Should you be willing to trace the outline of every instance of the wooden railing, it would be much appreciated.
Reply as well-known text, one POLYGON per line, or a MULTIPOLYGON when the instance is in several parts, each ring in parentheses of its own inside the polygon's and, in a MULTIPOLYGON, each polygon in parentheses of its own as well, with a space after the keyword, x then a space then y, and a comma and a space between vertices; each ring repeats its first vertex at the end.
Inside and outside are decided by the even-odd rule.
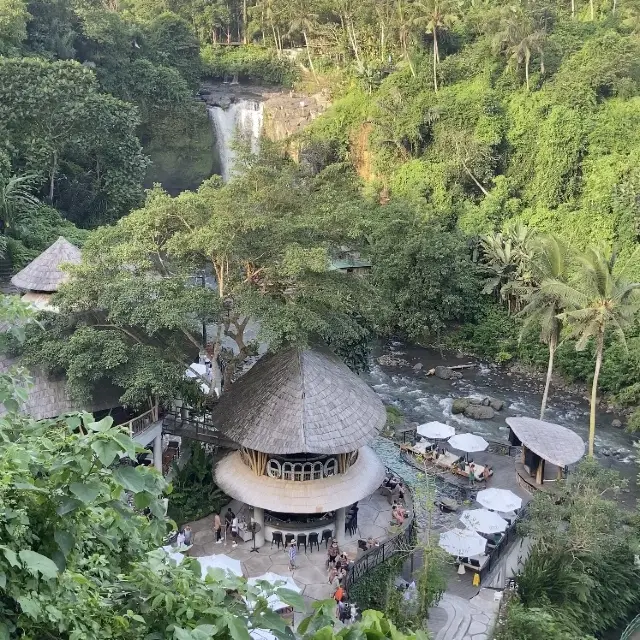
POLYGON ((151 409, 127 422, 120 425, 120 427, 128 430, 130 435, 132 438, 146 430, 160 419, 160 412, 157 405, 151 409))

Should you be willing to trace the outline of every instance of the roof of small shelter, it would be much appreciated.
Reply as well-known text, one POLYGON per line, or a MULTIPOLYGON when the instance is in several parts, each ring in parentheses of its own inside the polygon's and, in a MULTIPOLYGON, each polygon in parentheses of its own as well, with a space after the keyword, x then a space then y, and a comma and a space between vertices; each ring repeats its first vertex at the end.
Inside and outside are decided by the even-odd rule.
MULTIPOLYGON (((105 386, 100 397, 90 404, 84 404, 74 401, 68 391, 65 379, 51 377, 41 371, 28 371, 32 382, 27 389, 28 400, 22 405, 22 410, 32 418, 38 420, 57 417, 63 414, 84 410, 94 412, 113 408, 120 405, 119 397, 120 393, 113 387, 105 386)), ((23 366, 18 359, 0 355, 0 374, 8 371, 12 366, 23 366)), ((0 403, 0 415, 5 414, 5 408, 0 403)))
POLYGON ((79 264, 81 260, 81 252, 79 248, 67 241, 64 237, 60 236, 52 245, 11 278, 11 283, 18 288, 32 291, 49 292, 57 292, 61 284, 68 280, 69 274, 60 269, 60 265, 67 263, 79 264))
POLYGON ((265 355, 222 396, 212 415, 213 422, 224 434, 226 438, 242 446, 266 453, 277 454, 303 453, 334 454, 351 452, 369 443, 379 432, 386 422, 386 411, 378 396, 365 382, 334 355, 325 350, 291 348, 278 352, 265 355))
POLYGON ((359 450, 357 459, 345 473, 314 480, 300 481, 283 480, 265 475, 257 477, 249 466, 242 461, 240 452, 234 452, 228 455, 217 464, 215 471, 216 483, 225 493, 242 502, 272 511, 284 513, 323 513, 345 507, 364 498, 377 490, 385 476, 385 467, 371 448, 365 446, 359 450))
POLYGON ((526 447, 545 460, 555 465, 562 467, 575 463, 585 455, 585 443, 576 433, 565 427, 536 419, 525 417, 511 417, 506 419, 507 424, 522 443, 526 447))

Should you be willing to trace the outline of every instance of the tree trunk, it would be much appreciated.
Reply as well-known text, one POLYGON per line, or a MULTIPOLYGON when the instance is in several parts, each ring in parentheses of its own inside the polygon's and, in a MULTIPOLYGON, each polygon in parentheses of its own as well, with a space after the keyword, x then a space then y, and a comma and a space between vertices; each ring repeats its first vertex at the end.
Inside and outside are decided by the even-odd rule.
POLYGON ((549 356, 547 372, 540 413, 540 420, 544 420, 544 415, 546 408, 553 369, 554 359, 557 343, 557 337, 554 333, 551 337, 549 344, 549 356))
POLYGON ((571 0, 571 13, 572 19, 575 18, 575 0, 571 0))
POLYGON ((279 59, 281 54, 274 24, 272 22, 272 30, 274 39, 274 43, 276 48, 277 54, 277 56, 279 59))
POLYGON ((616 14, 617 4, 617 0, 613 0, 613 4, 612 13, 614 15, 616 14))
POLYGON ((248 41, 247 40, 247 0, 243 0, 243 45, 247 45, 248 41))
POLYGON ((603 357, 604 337, 604 327, 601 327, 597 336, 597 345, 596 362, 592 387, 590 409, 589 436, 588 455, 594 457, 594 449, 596 418, 597 400, 597 394, 598 380, 603 357))
POLYGON ((312 60, 309 45, 308 39, 307 35, 306 30, 303 30, 303 35, 308 58, 309 65, 316 82, 318 82, 318 80, 312 60))
POLYGON ((437 32, 434 25, 433 32, 433 74, 434 90, 436 94, 438 92, 437 77, 437 59, 438 55, 437 32))
POLYGON ((593 21, 595 16, 594 9, 594 4, 593 0, 590 0, 590 15, 591 21, 593 21))
POLYGON ((55 183, 55 176, 56 178, 58 160, 57 151, 53 151, 53 161, 50 173, 49 196, 49 203, 53 204, 54 193, 55 183))
POLYGON ((530 87, 529 82, 529 72, 530 58, 530 54, 528 50, 525 55, 525 67, 526 87, 528 92, 530 87))
POLYGON ((384 23, 385 22, 381 21, 380 28, 380 38, 381 56, 381 60, 383 64, 385 61, 385 34, 384 23))

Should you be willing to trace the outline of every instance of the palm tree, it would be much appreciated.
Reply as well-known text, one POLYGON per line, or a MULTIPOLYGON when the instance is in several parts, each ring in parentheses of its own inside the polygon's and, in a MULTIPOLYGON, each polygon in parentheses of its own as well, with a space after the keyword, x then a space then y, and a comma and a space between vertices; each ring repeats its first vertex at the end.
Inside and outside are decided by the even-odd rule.
POLYGON ((453 4, 448 0, 429 0, 417 4, 417 10, 423 14, 414 19, 415 24, 423 24, 426 32, 432 35, 433 43, 433 76, 434 90, 437 94, 438 89, 437 76, 437 66, 440 62, 438 34, 449 29, 458 19, 453 4))
POLYGON ((524 63, 527 92, 530 88, 530 64, 532 56, 536 54, 540 55, 540 70, 544 75, 544 44, 546 37, 545 29, 539 29, 531 18, 520 13, 513 13, 504 21, 502 30, 497 33, 494 39, 494 48, 507 54, 510 65, 514 65, 517 69, 524 63))
POLYGON ((317 15, 312 13, 308 4, 303 0, 297 0, 289 5, 290 16, 290 21, 288 35, 290 36, 295 33, 301 33, 303 37, 309 65, 315 80, 318 81, 317 75, 313 63, 310 51, 310 47, 308 33, 313 29, 317 19, 317 15))
POLYGON ((617 256, 614 251, 609 258, 598 250, 589 248, 581 259, 582 267, 573 282, 568 284, 557 280, 548 282, 547 287, 548 291, 558 295, 567 310, 558 316, 561 321, 567 320, 571 329, 571 336, 577 337, 576 350, 584 350, 592 337, 596 341, 596 360, 591 394, 589 436, 589 456, 593 456, 594 448, 598 379, 603 359, 605 333, 610 327, 626 349, 625 330, 632 324, 640 307, 640 283, 628 281, 626 269, 636 261, 640 255, 640 246, 634 252, 622 269, 616 269, 617 256))
POLYGON ((547 236, 538 241, 532 264, 534 287, 525 307, 517 315, 525 318, 521 333, 521 338, 531 324, 540 324, 540 341, 549 347, 549 356, 547 372, 539 419, 543 420, 548 398, 554 363, 554 358, 562 328, 562 321, 558 316, 564 310, 563 299, 558 293, 548 287, 549 282, 555 283, 559 282, 566 283, 568 279, 568 259, 566 246, 553 236, 547 236))
POLYGON ((34 177, 33 175, 4 177, 0 175, 0 221, 3 226, 2 232, 16 227, 19 221, 20 215, 24 210, 39 204, 39 200, 31 193, 31 183, 34 177))

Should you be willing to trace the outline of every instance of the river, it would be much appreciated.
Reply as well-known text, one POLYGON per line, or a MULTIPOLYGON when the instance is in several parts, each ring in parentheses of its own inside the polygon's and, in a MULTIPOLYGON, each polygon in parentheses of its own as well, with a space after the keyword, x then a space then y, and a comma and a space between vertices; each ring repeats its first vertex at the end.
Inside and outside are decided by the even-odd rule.
MULTIPOLYGON (((468 431, 492 440, 505 441, 509 432, 504 418, 511 416, 526 416, 538 418, 541 401, 541 383, 530 378, 514 374, 510 375, 501 367, 490 365, 469 357, 460 358, 454 353, 406 345, 399 341, 391 341, 374 349, 373 362, 367 380, 385 403, 396 406, 408 420, 419 423, 435 420, 449 423, 461 432, 468 431), (490 396, 506 401, 505 409, 490 420, 472 420, 462 415, 451 415, 453 397, 490 396), (462 370, 463 379, 449 381, 426 375, 426 371, 439 365, 448 366, 473 363, 475 367, 462 370), (384 354, 402 362, 397 366, 379 365, 378 358, 384 354), (423 365, 419 372, 412 368, 419 364, 423 365)), ((632 436, 622 429, 611 426, 615 415, 599 412, 597 418, 595 456, 603 466, 617 471, 629 482, 629 489, 620 495, 620 501, 632 508, 640 494, 637 483, 638 466, 632 436)), ((580 435, 586 443, 588 435, 589 405, 582 397, 551 388, 545 420, 566 426, 580 435)))

